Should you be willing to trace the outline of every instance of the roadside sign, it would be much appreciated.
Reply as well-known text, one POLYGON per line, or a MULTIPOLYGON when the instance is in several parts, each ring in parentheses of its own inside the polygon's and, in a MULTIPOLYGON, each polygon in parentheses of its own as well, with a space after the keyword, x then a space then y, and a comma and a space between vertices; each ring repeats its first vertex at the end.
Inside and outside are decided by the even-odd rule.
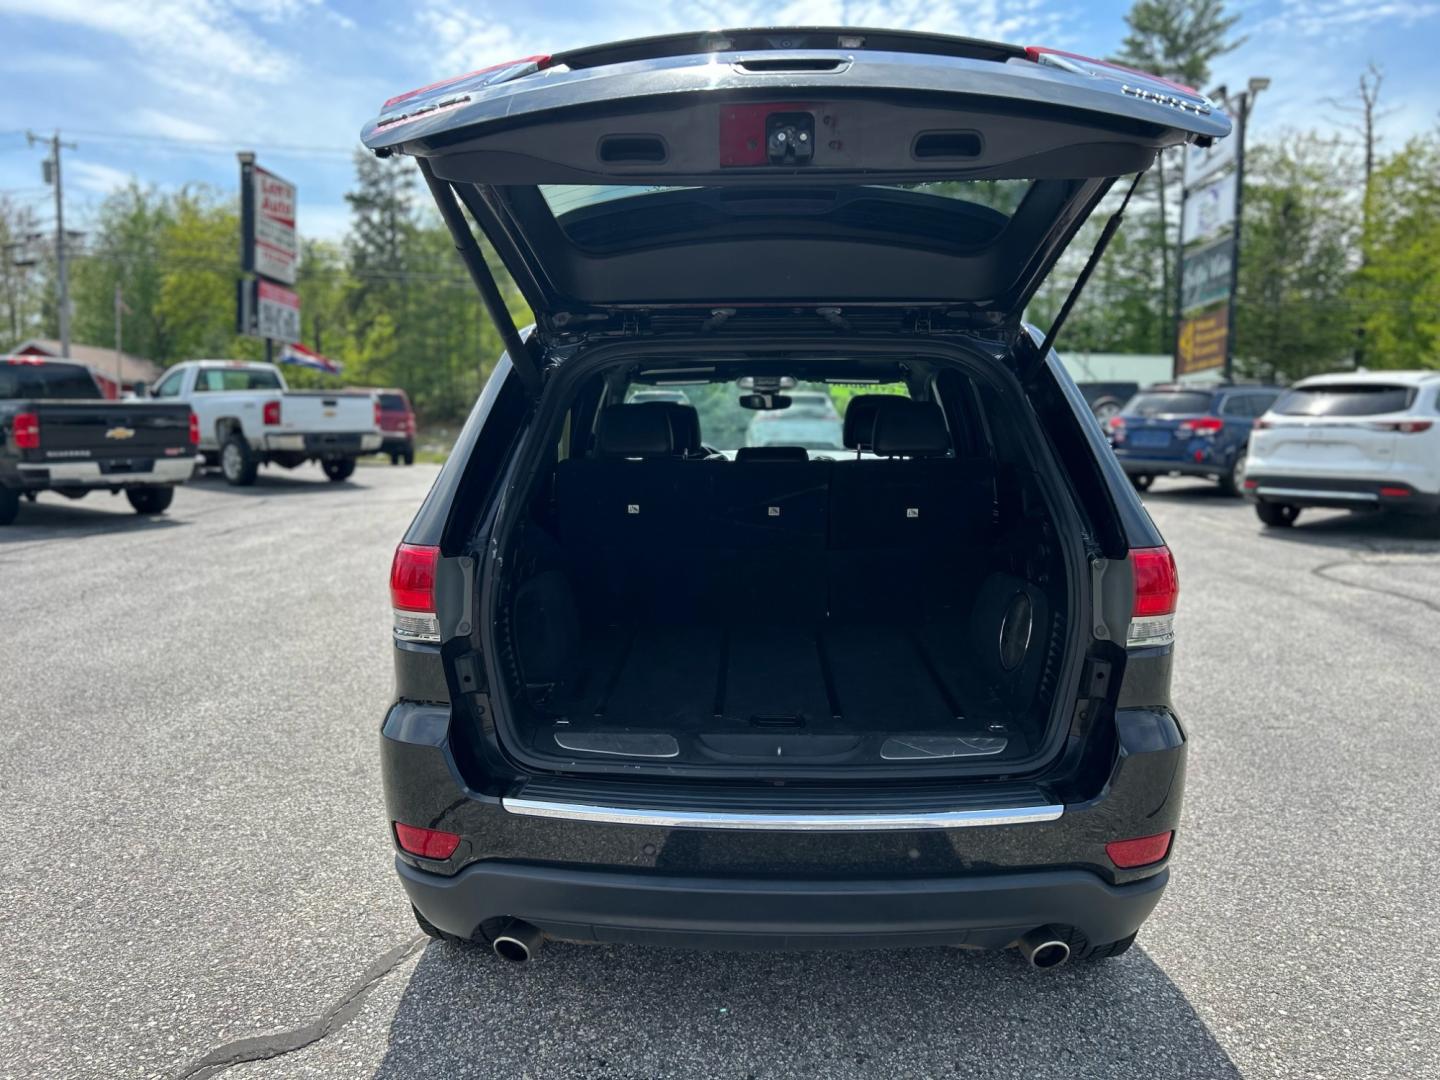
POLYGON ((1182 256, 1181 285, 1181 312, 1188 314, 1228 298, 1231 286, 1235 246, 1233 235, 1227 235, 1182 256))
POLYGON ((1236 174, 1232 172, 1208 184, 1186 194, 1183 206, 1183 239, 1188 242, 1210 239, 1221 230, 1234 224, 1237 190, 1236 174))
POLYGON ((274 283, 257 279, 246 279, 239 282, 239 295, 237 329, 243 334, 288 343, 299 342, 301 335, 300 298, 295 291, 274 283))
POLYGON ((241 181, 242 269, 287 284, 295 284, 299 249, 296 228, 296 189, 294 185, 248 161, 241 160, 241 181))
POLYGON ((1239 139, 1234 136, 1213 141, 1209 147, 1199 147, 1192 144, 1186 146, 1183 159, 1182 176, 1182 187, 1188 191, 1216 176, 1235 163, 1237 159, 1239 139))
POLYGON ((1175 370, 1176 376, 1222 368, 1225 362, 1229 329, 1228 309, 1223 308, 1217 311, 1183 320, 1179 329, 1175 370))

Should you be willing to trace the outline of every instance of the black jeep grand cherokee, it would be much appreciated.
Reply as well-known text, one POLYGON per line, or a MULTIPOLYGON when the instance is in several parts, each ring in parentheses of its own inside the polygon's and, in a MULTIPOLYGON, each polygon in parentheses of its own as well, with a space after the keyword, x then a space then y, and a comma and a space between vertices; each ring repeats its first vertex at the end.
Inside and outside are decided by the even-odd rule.
POLYGON ((1016 946, 1037 967, 1124 951, 1166 887, 1187 751, 1169 691, 1177 581, 1173 561, 1071 381, 1020 316, 1049 268, 1119 177, 1128 190, 1164 146, 1224 137, 1230 124, 1201 96, 1138 74, 1046 50, 887 30, 724 31, 644 40, 513 62, 395 98, 363 134, 375 153, 414 155, 508 348, 393 561, 396 697, 383 722, 382 755, 398 870, 423 928, 436 937, 486 942, 507 959, 528 959, 544 938, 735 947, 1016 946), (749 419, 778 414, 795 400, 831 400, 843 414, 843 436, 789 447, 750 439, 749 419), (489 264, 503 264, 537 318, 527 333, 512 322, 489 264))

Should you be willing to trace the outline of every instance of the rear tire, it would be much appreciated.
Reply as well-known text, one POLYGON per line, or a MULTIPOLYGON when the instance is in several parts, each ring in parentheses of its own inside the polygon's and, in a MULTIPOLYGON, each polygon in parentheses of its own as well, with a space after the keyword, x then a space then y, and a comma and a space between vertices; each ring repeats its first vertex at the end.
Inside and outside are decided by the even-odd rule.
POLYGON ((0 526, 10 525, 17 518, 20 502, 20 493, 13 489, 0 486, 0 526))
POLYGON ((1132 483, 1136 490, 1143 492, 1149 490, 1155 477, 1151 474, 1131 474, 1130 478, 1132 483))
POLYGON ((1255 508, 1258 518, 1268 527, 1274 527, 1287 528, 1293 526, 1300 513, 1300 508, 1291 504, 1267 502, 1256 502, 1255 508))
POLYGON ((353 473, 356 467, 356 462, 354 458, 324 459, 321 464, 327 478, 333 482, 341 482, 349 478, 353 473))
POLYGON ((413 466, 415 459, 415 452, 413 446, 407 448, 404 452, 403 458, 405 466, 413 466))
POLYGON ((390 462, 392 466, 399 466, 401 459, 401 454, 397 451, 389 453, 390 462))
POLYGON ((1245 467, 1247 448, 1242 446, 1237 453, 1229 471, 1219 477, 1219 486, 1222 493, 1231 496, 1237 496, 1242 492, 1245 475, 1245 467))
POLYGON ((221 471, 226 481, 233 486, 249 486, 254 484, 258 471, 259 465, 242 433, 236 432, 228 437, 221 447, 220 456, 221 471))
POLYGON ((164 513, 174 499, 174 488, 170 486, 147 486, 126 489, 125 494, 133 509, 140 515, 154 515, 164 513))

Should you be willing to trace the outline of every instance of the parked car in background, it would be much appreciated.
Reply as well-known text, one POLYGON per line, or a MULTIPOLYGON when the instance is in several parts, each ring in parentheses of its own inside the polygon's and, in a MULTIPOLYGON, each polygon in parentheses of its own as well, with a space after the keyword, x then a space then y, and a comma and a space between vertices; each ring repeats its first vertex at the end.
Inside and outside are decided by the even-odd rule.
POLYGON ((382 439, 380 453, 390 457, 393 466, 403 461, 406 465, 414 464, 416 429, 415 414, 407 395, 403 389, 389 388, 374 391, 377 408, 377 420, 382 439))
POLYGON ((691 405, 689 395, 682 389, 670 388, 645 387, 632 392, 628 399, 629 403, 636 404, 650 402, 662 402, 683 405, 691 405))
POLYGON ((175 487, 195 474, 197 434, 194 413, 184 404, 106 400, 89 369, 79 364, 30 356, 0 358, 0 526, 15 521, 22 496, 33 500, 41 491, 51 491, 76 500, 96 490, 123 491, 134 510, 141 514, 161 514, 172 503, 175 487))
POLYGON ((1440 512, 1440 371, 1387 371, 1311 377, 1296 384, 1258 421, 1251 443, 1243 490, 1266 526, 1289 527, 1305 506, 1361 510, 1381 509, 1428 514, 1440 512))
POLYGON ((796 391, 788 394, 791 403, 787 408, 758 412, 748 426, 747 446, 754 447, 797 446, 808 450, 844 450, 842 419, 829 394, 821 391, 796 391))
POLYGON ((1121 412, 1125 403, 1139 391, 1140 387, 1135 383, 1113 382, 1077 382, 1077 387, 1085 398, 1097 420, 1106 425, 1110 419, 1121 412))
POLYGON ((357 457, 379 450, 382 442, 378 404, 370 391, 291 391, 275 365, 224 360, 197 360, 178 364, 168 370, 149 393, 160 401, 186 402, 198 417, 199 447, 208 465, 218 465, 227 482, 241 487, 254 483, 260 465, 272 463, 290 469, 318 459, 328 479, 341 482, 353 473, 357 457))
POLYGON ((1147 490, 1156 475, 1200 476, 1215 479, 1227 494, 1239 494, 1244 477, 1246 450, 1255 422, 1283 391, 1280 387, 1233 385, 1199 387, 1180 384, 1158 384, 1136 394, 1107 423, 1107 432, 1118 459, 1138 490, 1147 490))

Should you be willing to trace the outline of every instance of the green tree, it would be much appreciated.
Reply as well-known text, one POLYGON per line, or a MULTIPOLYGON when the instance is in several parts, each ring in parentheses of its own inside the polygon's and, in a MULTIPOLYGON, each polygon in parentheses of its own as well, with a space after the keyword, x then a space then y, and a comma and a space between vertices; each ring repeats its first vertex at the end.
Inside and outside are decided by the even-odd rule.
POLYGON ((1291 136, 1276 145, 1251 147, 1247 163, 1244 209, 1244 249, 1237 296, 1236 357, 1242 372, 1265 378, 1296 378, 1340 367, 1350 352, 1352 320, 1347 298, 1360 231, 1359 207, 1353 196, 1353 157, 1339 140, 1308 134, 1291 136))
POLYGON ((1224 0, 1136 0, 1126 16, 1128 31, 1115 58, 1117 62, 1190 86, 1202 88, 1210 81, 1210 62, 1242 45, 1244 38, 1230 36, 1240 18, 1239 14, 1226 14, 1224 0))
POLYGON ((1363 249, 1364 257, 1351 294, 1362 316, 1366 345, 1365 364, 1380 368, 1440 368, 1440 132, 1412 140, 1375 170, 1369 187, 1363 249))

